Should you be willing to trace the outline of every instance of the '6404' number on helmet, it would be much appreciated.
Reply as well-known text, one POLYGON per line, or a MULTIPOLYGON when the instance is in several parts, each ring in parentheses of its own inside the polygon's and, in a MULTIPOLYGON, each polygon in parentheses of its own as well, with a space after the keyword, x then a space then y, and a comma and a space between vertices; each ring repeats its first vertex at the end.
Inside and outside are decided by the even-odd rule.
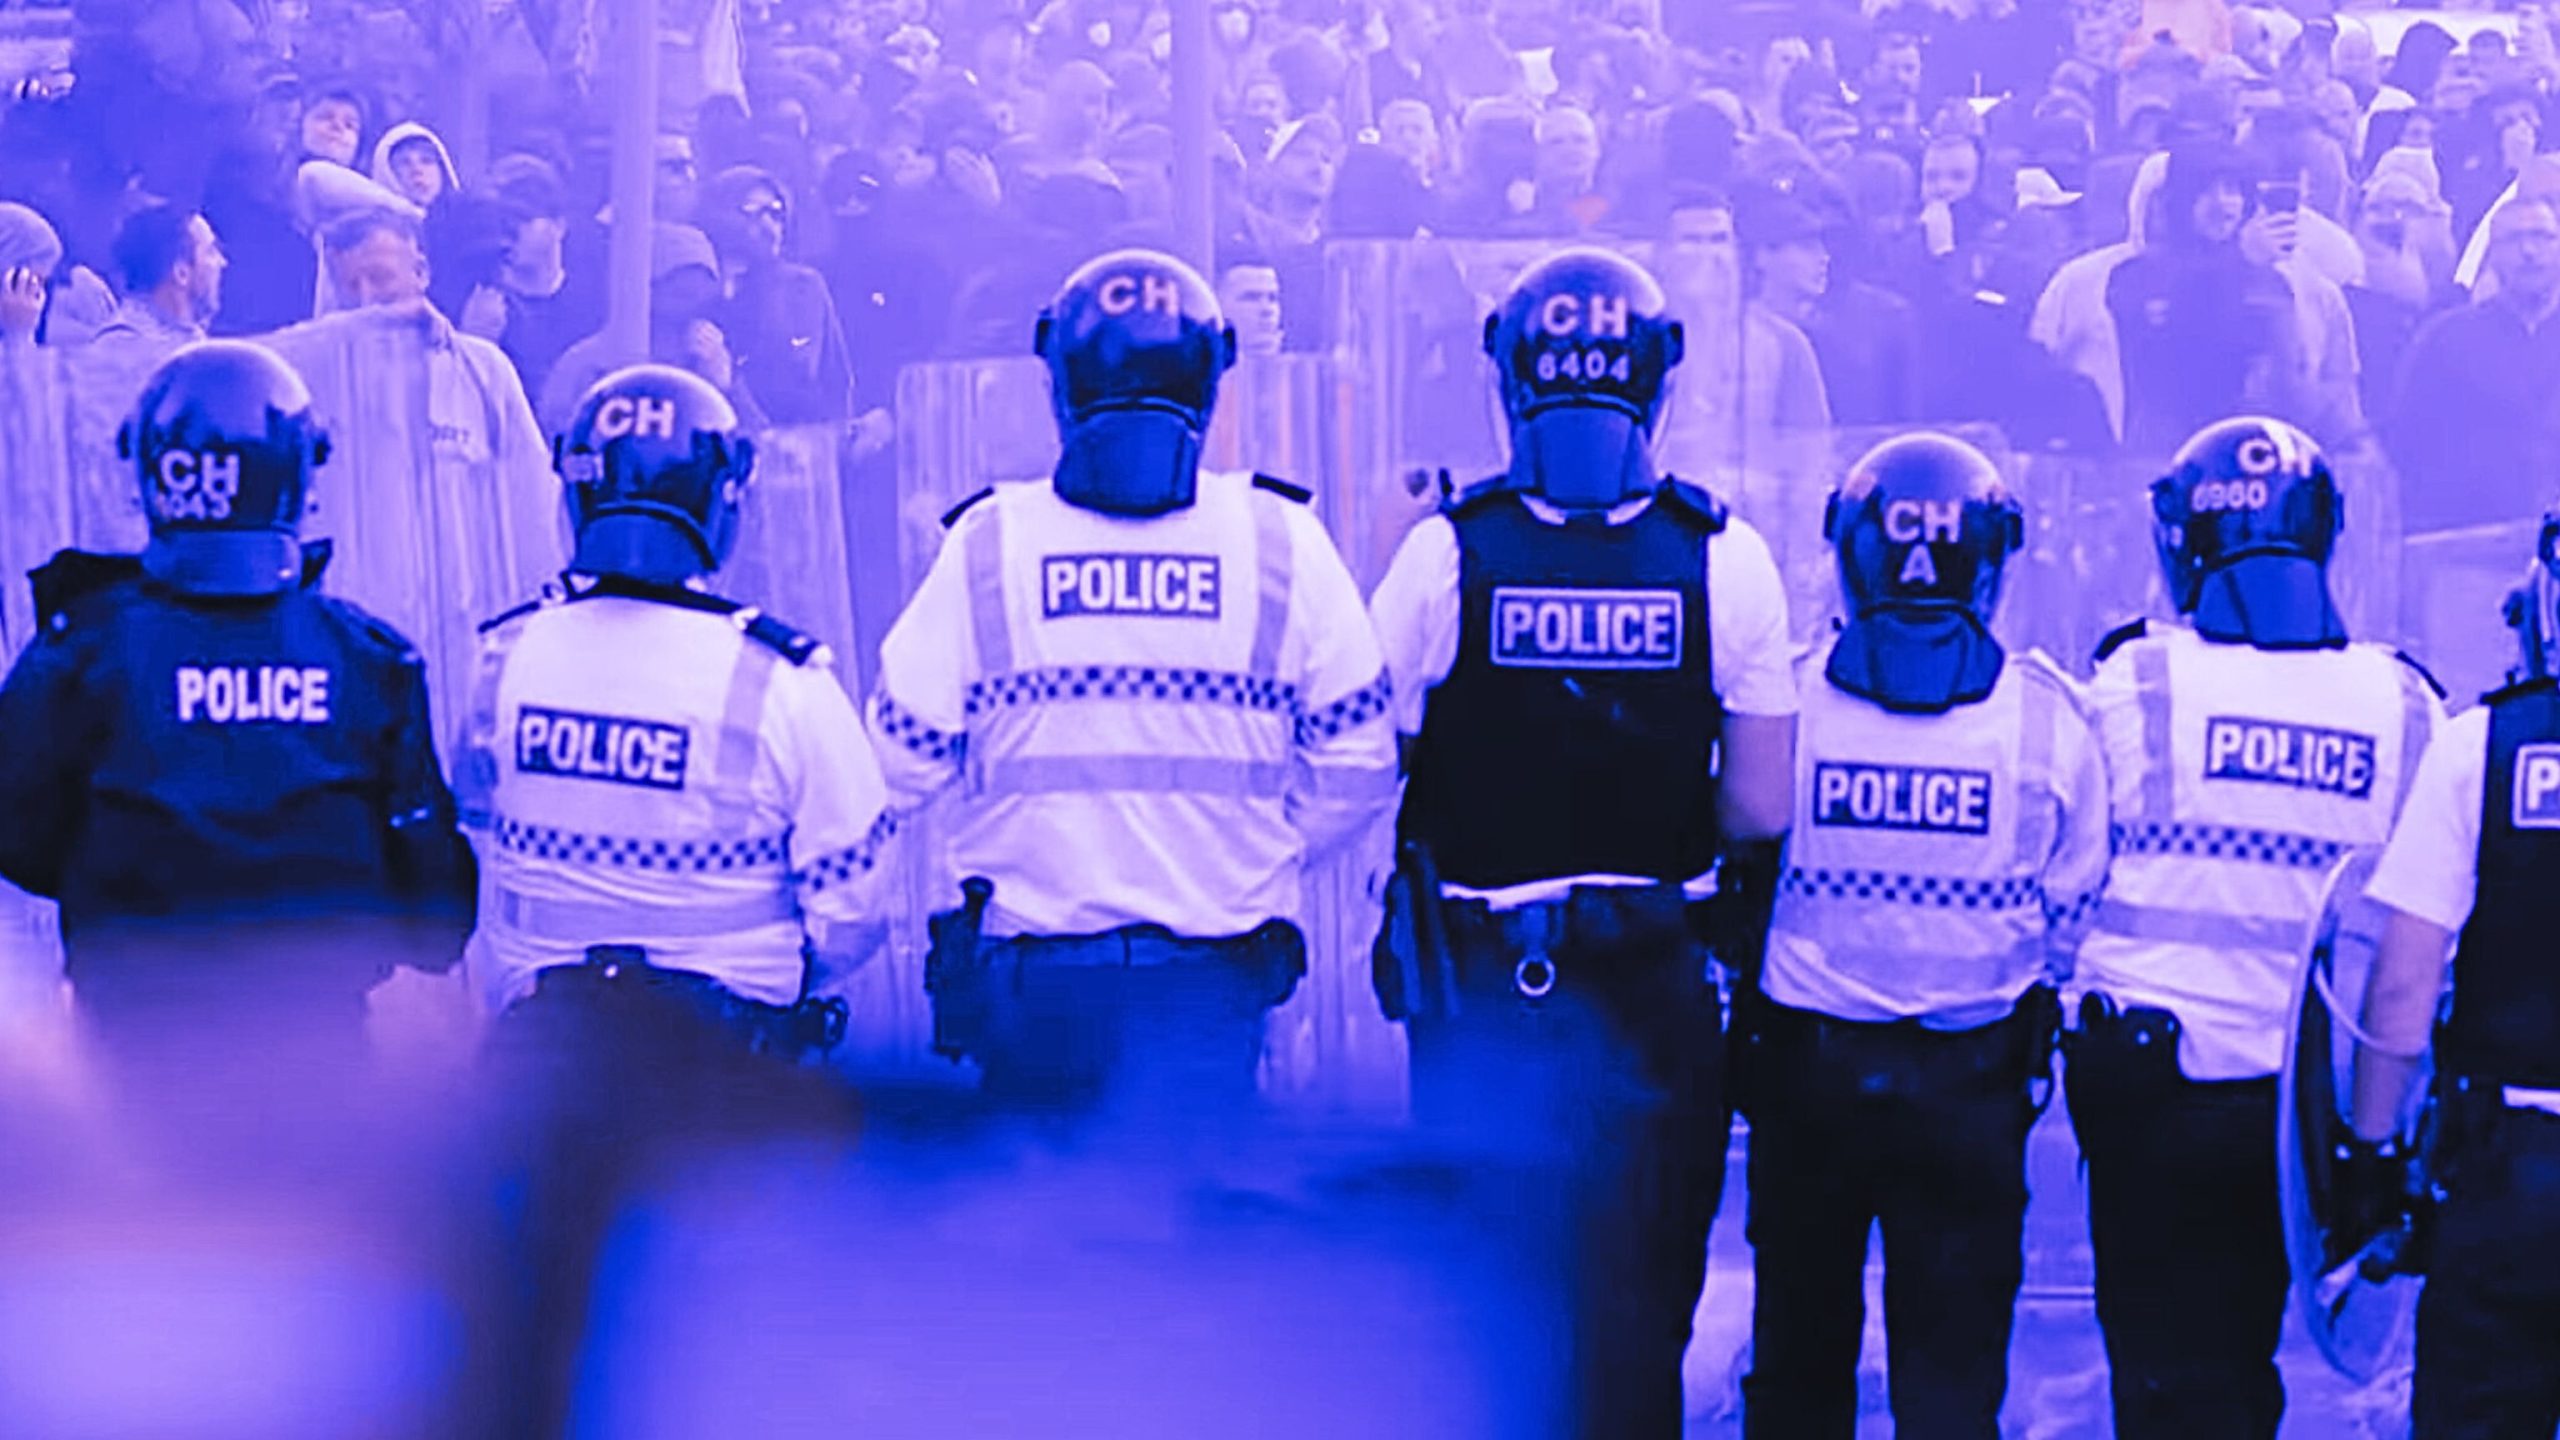
POLYGON ((1607 350, 1594 348, 1580 351, 1547 351, 1538 356, 1536 371, 1540 381, 1552 381, 1561 378, 1592 382, 1608 379, 1624 383, 1630 379, 1631 367, 1629 355, 1621 350, 1613 356, 1607 350))

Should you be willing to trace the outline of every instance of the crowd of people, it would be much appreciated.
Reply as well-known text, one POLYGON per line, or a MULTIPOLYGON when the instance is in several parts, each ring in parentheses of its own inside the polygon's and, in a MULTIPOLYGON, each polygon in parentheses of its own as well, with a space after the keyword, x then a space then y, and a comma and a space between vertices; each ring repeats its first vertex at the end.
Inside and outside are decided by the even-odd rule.
MULTIPOLYGON (((2541 325, 2560 293, 2560 131, 2549 111, 2560 68, 2539 6, 2458 39, 2433 21, 2388 31, 2349 13, 2098 3, 1668 6, 1652 0, 1233 0, 1213 6, 1215 279, 1249 353, 1324 350, 1333 326, 1326 248, 1340 241, 1593 240, 1649 247, 1693 329, 1731 330, 1742 421, 1853 426, 1989 421, 2019 449, 2159 454, 2210 416, 2261 409, 2345 451, 2377 437, 2404 474, 2412 526, 2455 527, 2528 514, 2556 446, 2541 325)), ((1171 241, 1170 19, 1142 0, 793 0, 668 6, 667 121, 658 141, 652 354, 712 379, 763 423, 841 425, 863 454, 887 445, 899 368, 917 360, 1023 354, 1020 322, 1076 263, 1114 245, 1171 241)), ((73 82, 31 80, 9 116, 0 191, 34 208, 11 215, 4 258, 53 284, 43 338, 269 331, 360 298, 319 263, 331 224, 376 209, 403 216, 422 249, 424 292, 451 323, 503 346, 548 429, 598 373, 610 223, 605 98, 614 86, 573 7, 518 7, 470 59, 490 68, 476 103, 418 73, 431 41, 398 7, 345 4, 243 12, 204 0, 191 49, 143 27, 84 35, 73 82), (118 122, 138 110, 203 124, 118 122)))

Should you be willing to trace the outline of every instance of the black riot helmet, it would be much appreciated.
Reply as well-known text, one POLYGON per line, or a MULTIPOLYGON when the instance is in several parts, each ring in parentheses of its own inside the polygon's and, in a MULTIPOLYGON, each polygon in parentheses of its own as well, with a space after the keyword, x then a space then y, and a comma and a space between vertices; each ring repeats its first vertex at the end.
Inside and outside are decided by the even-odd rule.
POLYGON ((585 392, 568 431, 555 442, 555 457, 577 538, 572 571, 672 584, 718 569, 729 558, 737 537, 741 504, 753 467, 754 445, 742 435, 734 407, 713 385, 688 371, 646 363, 610 373, 585 392))
POLYGON ((2273 649, 2336 647, 2348 638, 2328 592, 2326 572, 2342 522, 2342 498, 2320 448, 2298 428, 2274 418, 2247 415, 2210 424, 2188 440, 2152 487, 2156 543, 2174 604, 2209 638, 2273 649))
POLYGON ((208 341, 181 348, 153 373, 118 437, 119 455, 134 462, 151 534, 142 559, 147 572, 175 589, 200 595, 277 594, 298 585, 303 567, 299 536, 313 470, 328 459, 329 439, 312 417, 310 393, 298 373, 272 352, 241 341, 208 341))
POLYGON ((1234 364, 1238 345, 1211 288, 1195 270, 1169 255, 1146 249, 1123 249, 1096 257, 1072 273, 1037 322, 1035 350, 1047 363, 1063 449, 1054 482, 1060 497, 1080 507, 1117 515, 1156 516, 1193 503, 1203 435, 1210 421, 1221 377, 1234 364))
POLYGON ((1995 464, 1973 445, 1943 434, 1925 432, 1898 436, 1875 446, 1856 462, 1828 501, 1823 532, 1836 548, 1843 591, 1852 615, 1887 607, 1967 609, 1987 622, 1995 608, 2006 560, 2023 544, 2023 514, 1995 464))
POLYGON ((1640 266, 1609 251, 1580 246, 1553 254, 1522 273, 1485 325, 1485 348, 1499 370, 1502 401, 1511 431, 1512 482, 1566 508, 1606 508, 1650 489, 1655 481, 1649 449, 1670 372, 1685 352, 1682 326, 1668 315, 1660 284, 1640 266))
POLYGON ((1825 671, 1832 683, 1898 712, 1933 713, 1988 697, 2001 673, 2006 654, 1989 629, 2007 559, 2023 545, 2023 514, 1994 462, 1974 446, 1944 434, 1921 432, 1888 439, 1863 455, 1828 500, 1823 533, 1834 543, 1849 615, 1825 671))
POLYGON ((2544 513, 2535 555, 2520 586, 2507 597, 2505 614, 2508 624, 2515 630, 2519 646, 2519 664, 2510 674, 2516 680, 2560 678, 2560 509, 2544 513))

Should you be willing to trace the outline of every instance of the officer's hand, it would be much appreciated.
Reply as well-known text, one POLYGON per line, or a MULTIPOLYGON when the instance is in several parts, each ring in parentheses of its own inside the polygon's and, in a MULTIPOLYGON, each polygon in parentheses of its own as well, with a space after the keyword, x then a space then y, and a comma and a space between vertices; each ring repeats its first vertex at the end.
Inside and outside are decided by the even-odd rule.
POLYGON ((24 338, 33 336, 43 315, 47 294, 46 285, 41 275, 28 267, 15 267, 0 279, 0 337, 24 338))
POLYGON ((2324 1257, 2332 1267, 2353 1257, 2375 1238, 2400 1225, 2407 1215, 2410 1162, 2394 1142, 2370 1142, 2351 1136, 2340 1143, 2334 1157, 2333 1172, 2336 1226, 2331 1236, 2331 1254, 2324 1257))

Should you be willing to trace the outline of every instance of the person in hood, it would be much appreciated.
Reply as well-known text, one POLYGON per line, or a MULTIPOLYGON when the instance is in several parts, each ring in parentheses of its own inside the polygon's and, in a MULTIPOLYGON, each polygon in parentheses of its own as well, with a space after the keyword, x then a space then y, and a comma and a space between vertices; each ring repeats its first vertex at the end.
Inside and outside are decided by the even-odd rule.
POLYGON ((2223 142, 2192 139, 2172 148, 2141 251, 2126 260, 2107 278, 2106 305, 2115 333, 2123 373, 2123 440, 2137 452, 2163 456, 2206 423, 2236 413, 2299 414, 2296 358, 2302 345, 2291 286, 2275 266, 2271 234, 2287 220, 2260 207, 2255 168, 2243 153, 2223 142))
POLYGON ((437 204, 460 189, 457 171, 443 142, 431 129, 412 121, 391 127, 376 143, 369 172, 376 183, 402 196, 421 210, 432 210, 437 204))
POLYGON ((734 347, 739 383, 775 425, 842 424, 849 418, 853 382, 838 313, 826 281, 814 270, 785 257, 792 218, 789 191, 771 172, 744 166, 721 172, 706 193, 702 210, 705 230, 717 251, 726 303, 720 323, 734 347))

